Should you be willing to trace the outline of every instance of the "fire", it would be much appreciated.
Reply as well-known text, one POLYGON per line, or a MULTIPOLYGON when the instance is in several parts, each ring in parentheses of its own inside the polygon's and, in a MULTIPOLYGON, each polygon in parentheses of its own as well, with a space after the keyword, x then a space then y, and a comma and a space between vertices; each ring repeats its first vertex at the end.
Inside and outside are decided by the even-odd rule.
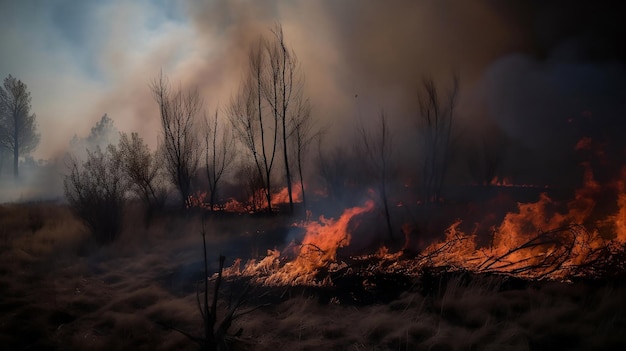
MULTIPOLYGON (((255 211, 266 207, 265 192, 260 188, 256 193, 248 198, 247 201, 241 202, 233 198, 229 198, 224 204, 216 204, 213 209, 215 211, 221 211, 239 213, 251 213, 255 211)), ((187 208, 197 207, 198 208, 210 209, 207 192, 198 192, 189 196, 187 200, 187 208)), ((274 208, 289 203, 289 193, 287 187, 285 187, 272 195, 271 200, 271 206, 274 208)), ((292 185, 292 198, 294 203, 298 203, 302 202, 302 189, 300 183, 296 183, 292 185)))
MULTIPOLYGON (((517 210, 506 214, 501 223, 493 228, 493 238, 487 247, 479 247, 476 233, 466 233, 461 230, 461 220, 455 221, 446 231, 444 240, 431 244, 416 256, 409 258, 404 256, 403 251, 393 253, 383 246, 376 254, 349 258, 354 262, 376 262, 367 268, 366 274, 374 274, 377 270, 386 273, 400 273, 411 276, 419 276, 425 267, 444 267, 448 270, 461 270, 507 274, 533 279, 566 279, 582 274, 592 273, 626 245, 626 205, 625 180, 609 186, 613 190, 618 190, 616 213, 594 223, 599 226, 610 227, 615 234, 615 238, 604 238, 597 229, 589 226, 590 218, 596 205, 594 198, 608 187, 596 183, 590 168, 586 167, 584 185, 567 204, 562 205, 542 193, 536 202, 518 204, 517 210)), ((350 244, 351 238, 348 228, 350 221, 360 214, 370 211, 375 207, 373 201, 368 201, 364 206, 347 209, 338 219, 327 219, 322 216, 316 221, 297 225, 305 229, 306 233, 301 243, 292 243, 294 255, 292 260, 278 250, 270 250, 265 258, 258 260, 250 260, 242 269, 240 260, 226 271, 227 275, 249 277, 263 285, 323 285, 332 284, 328 277, 319 281, 319 273, 322 268, 332 273, 349 266, 337 260, 337 250, 350 244)), ((407 239, 412 229, 409 224, 401 227, 407 239)), ((626 167, 624 173, 626 181, 626 167)))
POLYGON ((351 238, 348 228, 351 221, 357 216, 374 208, 374 202, 370 200, 363 206, 346 209, 338 219, 328 219, 320 216, 319 221, 312 221, 306 224, 299 224, 306 232, 302 242, 294 245, 296 257, 291 261, 281 265, 281 253, 277 250, 270 250, 267 256, 260 261, 250 260, 243 269, 239 268, 241 262, 237 262, 225 274, 249 276, 266 285, 309 285, 326 284, 315 279, 320 267, 328 267, 335 264, 336 255, 339 248, 349 245, 351 238))
MULTIPOLYGON (((288 188, 284 187, 277 193, 273 194, 271 202, 271 206, 277 206, 289 203, 289 195, 288 188)), ((292 198, 294 203, 302 202, 302 190, 300 184, 292 184, 292 198)))
MULTIPOLYGON (((410 276, 420 276, 427 267, 437 267, 447 270, 458 270, 504 274, 531 279, 551 279, 566 280, 583 275, 599 275, 612 269, 626 270, 626 263, 617 260, 618 255, 626 255, 626 166, 622 170, 620 178, 602 185, 595 179, 589 163, 583 163, 584 175, 582 187, 575 191, 571 200, 564 202, 552 198, 543 192, 535 202, 518 203, 516 209, 504 215, 503 219, 492 227, 489 242, 479 241, 479 227, 472 232, 463 232, 462 219, 458 219, 446 229, 444 239, 427 246, 417 254, 409 248, 418 228, 413 224, 404 224, 401 229, 405 237, 405 244, 400 251, 393 253, 386 247, 381 247, 376 254, 347 258, 343 260, 368 267, 358 274, 399 273, 410 276), (604 212, 608 201, 615 201, 608 214, 604 212)), ((320 278, 321 271, 334 272, 351 272, 353 267, 337 259, 337 250, 350 244, 349 222, 359 215, 374 209, 374 201, 368 201, 364 206, 347 209, 338 219, 327 219, 322 216, 316 221, 299 224, 306 232, 302 242, 293 244, 282 253, 277 250, 270 250, 265 258, 258 261, 252 259, 242 269, 240 260, 228 270, 228 274, 249 277, 259 283, 267 285, 316 285, 333 284, 329 277, 320 278), (289 255, 291 248, 294 255, 289 255)), ((588 148, 592 141, 584 139, 576 147, 582 149, 588 148)), ((502 186, 516 186, 503 179, 492 184, 502 186)), ((369 190, 370 196, 374 196, 373 191, 369 190)))
POLYGON ((565 207, 565 211, 558 211, 559 204, 545 194, 541 194, 539 200, 533 203, 519 203, 517 211, 506 214, 500 225, 494 228, 492 243, 486 247, 478 247, 475 233, 466 234, 459 229, 461 221, 457 221, 447 229, 445 240, 429 245, 416 260, 404 264, 412 266, 414 272, 419 267, 432 266, 447 267, 478 272, 495 272, 535 279, 547 278, 562 279, 580 274, 580 269, 589 269, 619 250, 623 250, 626 243, 626 195, 622 181, 617 182, 617 186, 607 186, 620 190, 617 199, 618 212, 594 223, 596 225, 609 226, 615 233, 615 238, 607 239, 600 234, 597 228, 588 225, 592 213, 596 205, 594 198, 607 189, 595 181, 589 165, 585 165, 585 177, 584 186, 576 192, 574 197, 565 207))

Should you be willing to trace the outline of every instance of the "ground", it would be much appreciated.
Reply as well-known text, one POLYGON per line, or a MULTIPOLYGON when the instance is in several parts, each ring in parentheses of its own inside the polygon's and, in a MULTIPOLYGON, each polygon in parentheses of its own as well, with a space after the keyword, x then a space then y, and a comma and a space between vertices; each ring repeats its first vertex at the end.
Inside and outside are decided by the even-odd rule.
MULTIPOLYGON (((83 226, 63 204, 40 204, 0 205, 0 344, 4 350, 122 350, 126 349, 165 350, 195 350, 198 346, 170 326, 200 335, 202 324, 196 301, 196 286, 203 276, 201 223, 199 214, 171 213, 149 225, 128 223, 116 243, 102 247, 96 246, 83 226)), ((241 329, 241 334, 231 339, 231 350, 607 350, 626 349, 626 285, 619 281, 527 282, 500 276, 454 273, 433 275, 428 279, 409 279, 388 287, 393 293, 374 296, 366 301, 349 298, 355 294, 345 284, 339 289, 253 286, 241 311, 258 308, 236 320, 230 330, 234 333, 241 329)), ((262 256, 268 248, 284 243, 290 224, 290 218, 233 215, 210 218, 206 223, 210 270, 215 273, 219 253, 227 256, 227 266, 236 258, 262 256)), ((245 282, 227 278, 220 294, 220 316, 240 292, 245 282)))

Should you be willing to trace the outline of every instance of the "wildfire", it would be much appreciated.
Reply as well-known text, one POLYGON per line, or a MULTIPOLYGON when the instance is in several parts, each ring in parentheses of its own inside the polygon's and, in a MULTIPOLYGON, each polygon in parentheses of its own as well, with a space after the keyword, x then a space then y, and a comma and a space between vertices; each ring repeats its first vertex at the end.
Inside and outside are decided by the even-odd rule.
MULTIPOLYGON (((392 253, 384 246, 376 254, 349 258, 354 262, 376 262, 366 269, 368 275, 376 272, 399 273, 416 277, 427 267, 443 267, 447 270, 464 270, 476 272, 491 272, 535 279, 567 279, 578 275, 593 274, 616 253, 623 251, 626 243, 626 197, 624 180, 608 186, 602 186, 595 181, 590 168, 586 167, 584 187, 576 191, 574 198, 567 204, 561 205, 545 194, 541 194, 536 202, 518 204, 517 210, 506 214, 501 223, 493 228, 493 237, 489 245, 482 247, 478 246, 476 233, 465 233, 460 229, 462 221, 458 220, 446 230, 444 240, 431 244, 414 257, 408 258, 400 252, 392 253), (618 191, 616 213, 598 221, 590 219, 596 205, 595 200, 608 187, 613 191, 618 191), (615 234, 613 238, 608 238, 600 234, 599 227, 608 228, 615 234)), ((351 237, 347 226, 355 216, 371 210, 375 204, 369 200, 364 206, 347 209, 337 220, 320 217, 318 221, 300 225, 307 231, 301 243, 293 243, 295 257, 291 261, 277 250, 270 250, 265 258, 259 261, 251 260, 241 270, 239 261, 229 269, 228 274, 252 277, 256 282, 267 285, 316 285, 333 284, 327 280, 319 280, 318 273, 322 267, 330 272, 350 269, 345 262, 337 262, 336 255, 339 248, 349 245, 351 237)), ((406 224, 402 229, 408 241, 411 226, 406 224)))
MULTIPOLYGON (((276 206, 289 203, 289 195, 288 188, 284 187, 277 193, 272 196, 271 205, 276 206)), ((292 196, 293 202, 298 203, 302 201, 302 191, 299 183, 292 186, 292 196)))
POLYGON ((610 188, 620 191, 617 197, 617 213, 589 224, 590 218, 596 204, 594 198, 607 189, 595 182, 590 168, 586 166, 584 187, 576 191, 574 199, 570 201, 562 212, 557 211, 558 204, 545 194, 541 194, 539 200, 533 203, 519 203, 517 211, 506 214, 500 225, 494 228, 492 243, 486 247, 478 247, 475 233, 463 233, 459 228, 462 221, 457 221, 447 229, 445 240, 431 244, 416 258, 402 263, 403 270, 417 274, 421 267, 447 267, 453 270, 465 270, 477 272, 494 272, 535 279, 547 278, 564 279, 574 276, 593 273, 595 268, 607 263, 615 253, 623 251, 626 244, 626 197, 622 180, 610 188), (600 234, 597 227, 609 227, 614 234, 615 238, 607 238, 600 234))
POLYGON ((266 285, 309 285, 326 284, 315 279, 320 268, 340 264, 335 262, 337 250, 350 244, 351 238, 348 228, 351 221, 357 216, 374 208, 374 202, 370 200, 363 206, 346 209, 338 219, 328 219, 321 216, 318 221, 312 221, 306 224, 298 224, 306 230, 302 243, 292 243, 295 253, 295 259, 281 265, 281 253, 277 250, 270 250, 267 256, 259 261, 251 260, 240 270, 240 261, 235 262, 235 264, 224 273, 228 275, 238 275, 254 277, 258 281, 266 285))
MULTIPOLYGON (((213 210, 237 213, 250 213, 265 207, 265 194, 263 189, 259 189, 255 194, 250 196, 247 201, 241 202, 233 198, 229 198, 224 204, 215 204, 213 210)), ((210 205, 206 202, 208 196, 206 192, 197 192, 197 193, 189 196, 187 202, 187 208, 193 208, 191 207, 210 209, 210 205)), ((271 206, 275 208, 285 204, 289 203, 289 193, 287 187, 285 187, 272 195, 271 200, 271 206)), ((298 203, 302 202, 302 191, 300 183, 292 184, 292 198, 294 203, 298 203)))
MULTIPOLYGON (((479 241, 478 228, 473 232, 462 231, 462 220, 458 219, 446 229, 444 239, 426 246, 417 254, 410 250, 413 234, 418 232, 415 224, 405 224, 401 228, 406 240, 402 250, 394 253, 385 247, 380 248, 375 254, 337 259, 337 250, 350 244, 349 223, 358 215, 374 209, 374 201, 367 201, 363 207, 348 208, 337 220, 322 217, 318 220, 299 224, 306 232, 301 242, 292 244, 283 252, 272 250, 261 260, 250 260, 242 267, 240 259, 227 271, 226 275, 251 277, 257 283, 268 285, 323 285, 332 284, 329 274, 324 277, 320 272, 355 274, 354 269, 360 268, 358 274, 397 273, 409 276, 420 276, 428 268, 436 267, 449 271, 458 270, 504 274, 531 279, 551 279, 566 280, 579 276, 598 276, 610 274, 612 270, 626 271, 626 262, 620 261, 619 257, 626 257, 626 166, 622 170, 620 178, 606 184, 601 184, 595 179, 589 163, 583 163, 584 171, 583 186, 575 192, 571 200, 565 203, 553 199, 546 193, 542 193, 535 202, 518 203, 516 210, 506 213, 499 224, 493 225, 489 242, 479 241), (605 213, 609 201, 615 201, 611 210, 605 213), (414 253, 409 257, 404 251, 414 253), (602 201, 602 206, 598 206, 598 201, 602 201)), ((505 178, 501 181, 494 179, 493 185, 512 186, 505 178)), ((589 148, 591 141, 583 139, 576 148, 589 148)), ((370 189, 370 196, 375 196, 370 189)))

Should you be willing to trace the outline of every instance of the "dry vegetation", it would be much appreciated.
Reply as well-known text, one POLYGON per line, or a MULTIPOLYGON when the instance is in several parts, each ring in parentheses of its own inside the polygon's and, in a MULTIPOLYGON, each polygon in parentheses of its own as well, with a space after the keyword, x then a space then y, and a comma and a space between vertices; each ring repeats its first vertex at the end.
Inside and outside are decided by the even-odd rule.
MULTIPOLYGON (((160 322, 201 335, 202 321, 196 306, 196 283, 202 279, 202 239, 198 214, 169 214, 158 219, 148 228, 127 221, 118 241, 106 247, 95 246, 82 224, 61 204, 0 205, 0 345, 6 350, 84 350, 142 349, 151 350, 192 350, 198 347, 178 332, 162 327, 160 322)), ((345 298, 322 297, 318 289, 253 287, 245 308, 269 304, 237 320, 232 329, 244 329, 231 345, 234 350, 574 350, 617 350, 626 347, 626 286, 619 282, 592 282, 571 284, 552 282, 528 282, 493 276, 456 273, 432 277, 430 281, 416 280, 387 300, 356 304, 345 298)), ((215 271, 220 252, 230 258, 263 255, 266 249, 283 243, 288 218, 234 216, 209 219, 207 240, 211 271, 215 271)), ((231 301, 239 295, 242 282, 226 281, 220 297, 219 313, 223 314, 231 301)), ((127 218, 135 217, 130 209, 127 218)))

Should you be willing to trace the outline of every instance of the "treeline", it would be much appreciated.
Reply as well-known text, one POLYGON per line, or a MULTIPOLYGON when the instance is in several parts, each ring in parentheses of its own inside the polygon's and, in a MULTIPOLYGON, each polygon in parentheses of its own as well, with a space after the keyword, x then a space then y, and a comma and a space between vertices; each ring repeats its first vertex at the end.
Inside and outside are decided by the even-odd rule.
MULTIPOLYGON (((289 213, 294 213, 294 187, 298 185, 302 203, 298 210, 306 211, 309 190, 304 185, 316 183, 334 203, 340 203, 355 192, 373 188, 385 222, 389 240, 395 240, 391 207, 395 205, 399 170, 399 152, 404 153, 402 160, 413 165, 411 174, 403 174, 404 179, 411 178, 412 185, 403 189, 412 201, 424 204, 440 202, 454 152, 453 137, 459 80, 456 74, 444 88, 428 78, 422 80, 417 98, 419 109, 416 113, 414 149, 400 149, 386 113, 382 110, 375 124, 356 121, 353 134, 345 138, 352 141, 349 147, 329 142, 326 131, 331 127, 321 123, 305 93, 303 73, 296 55, 286 41, 281 26, 277 25, 250 47, 239 88, 227 104, 208 113, 199 89, 173 88, 166 74, 161 72, 150 84, 160 123, 157 148, 153 151, 139 134, 118 132, 111 118, 105 114, 85 138, 75 136, 70 143, 70 151, 64 161, 67 168, 63 186, 66 200, 100 242, 112 242, 120 231, 126 203, 133 201, 142 205, 145 223, 149 223, 168 203, 184 209, 199 191, 207 194, 205 208, 212 211, 220 208, 226 195, 247 201, 250 210, 273 212, 272 197, 278 188, 287 187, 289 213)), ((19 157, 34 150, 39 141, 34 114, 30 114, 30 96, 24 84, 9 75, 4 84, 0 125, 0 166, 9 153, 13 153, 16 178, 19 157)), ((487 184, 497 171, 501 153, 486 146, 470 152, 467 161, 477 184, 487 184)))

